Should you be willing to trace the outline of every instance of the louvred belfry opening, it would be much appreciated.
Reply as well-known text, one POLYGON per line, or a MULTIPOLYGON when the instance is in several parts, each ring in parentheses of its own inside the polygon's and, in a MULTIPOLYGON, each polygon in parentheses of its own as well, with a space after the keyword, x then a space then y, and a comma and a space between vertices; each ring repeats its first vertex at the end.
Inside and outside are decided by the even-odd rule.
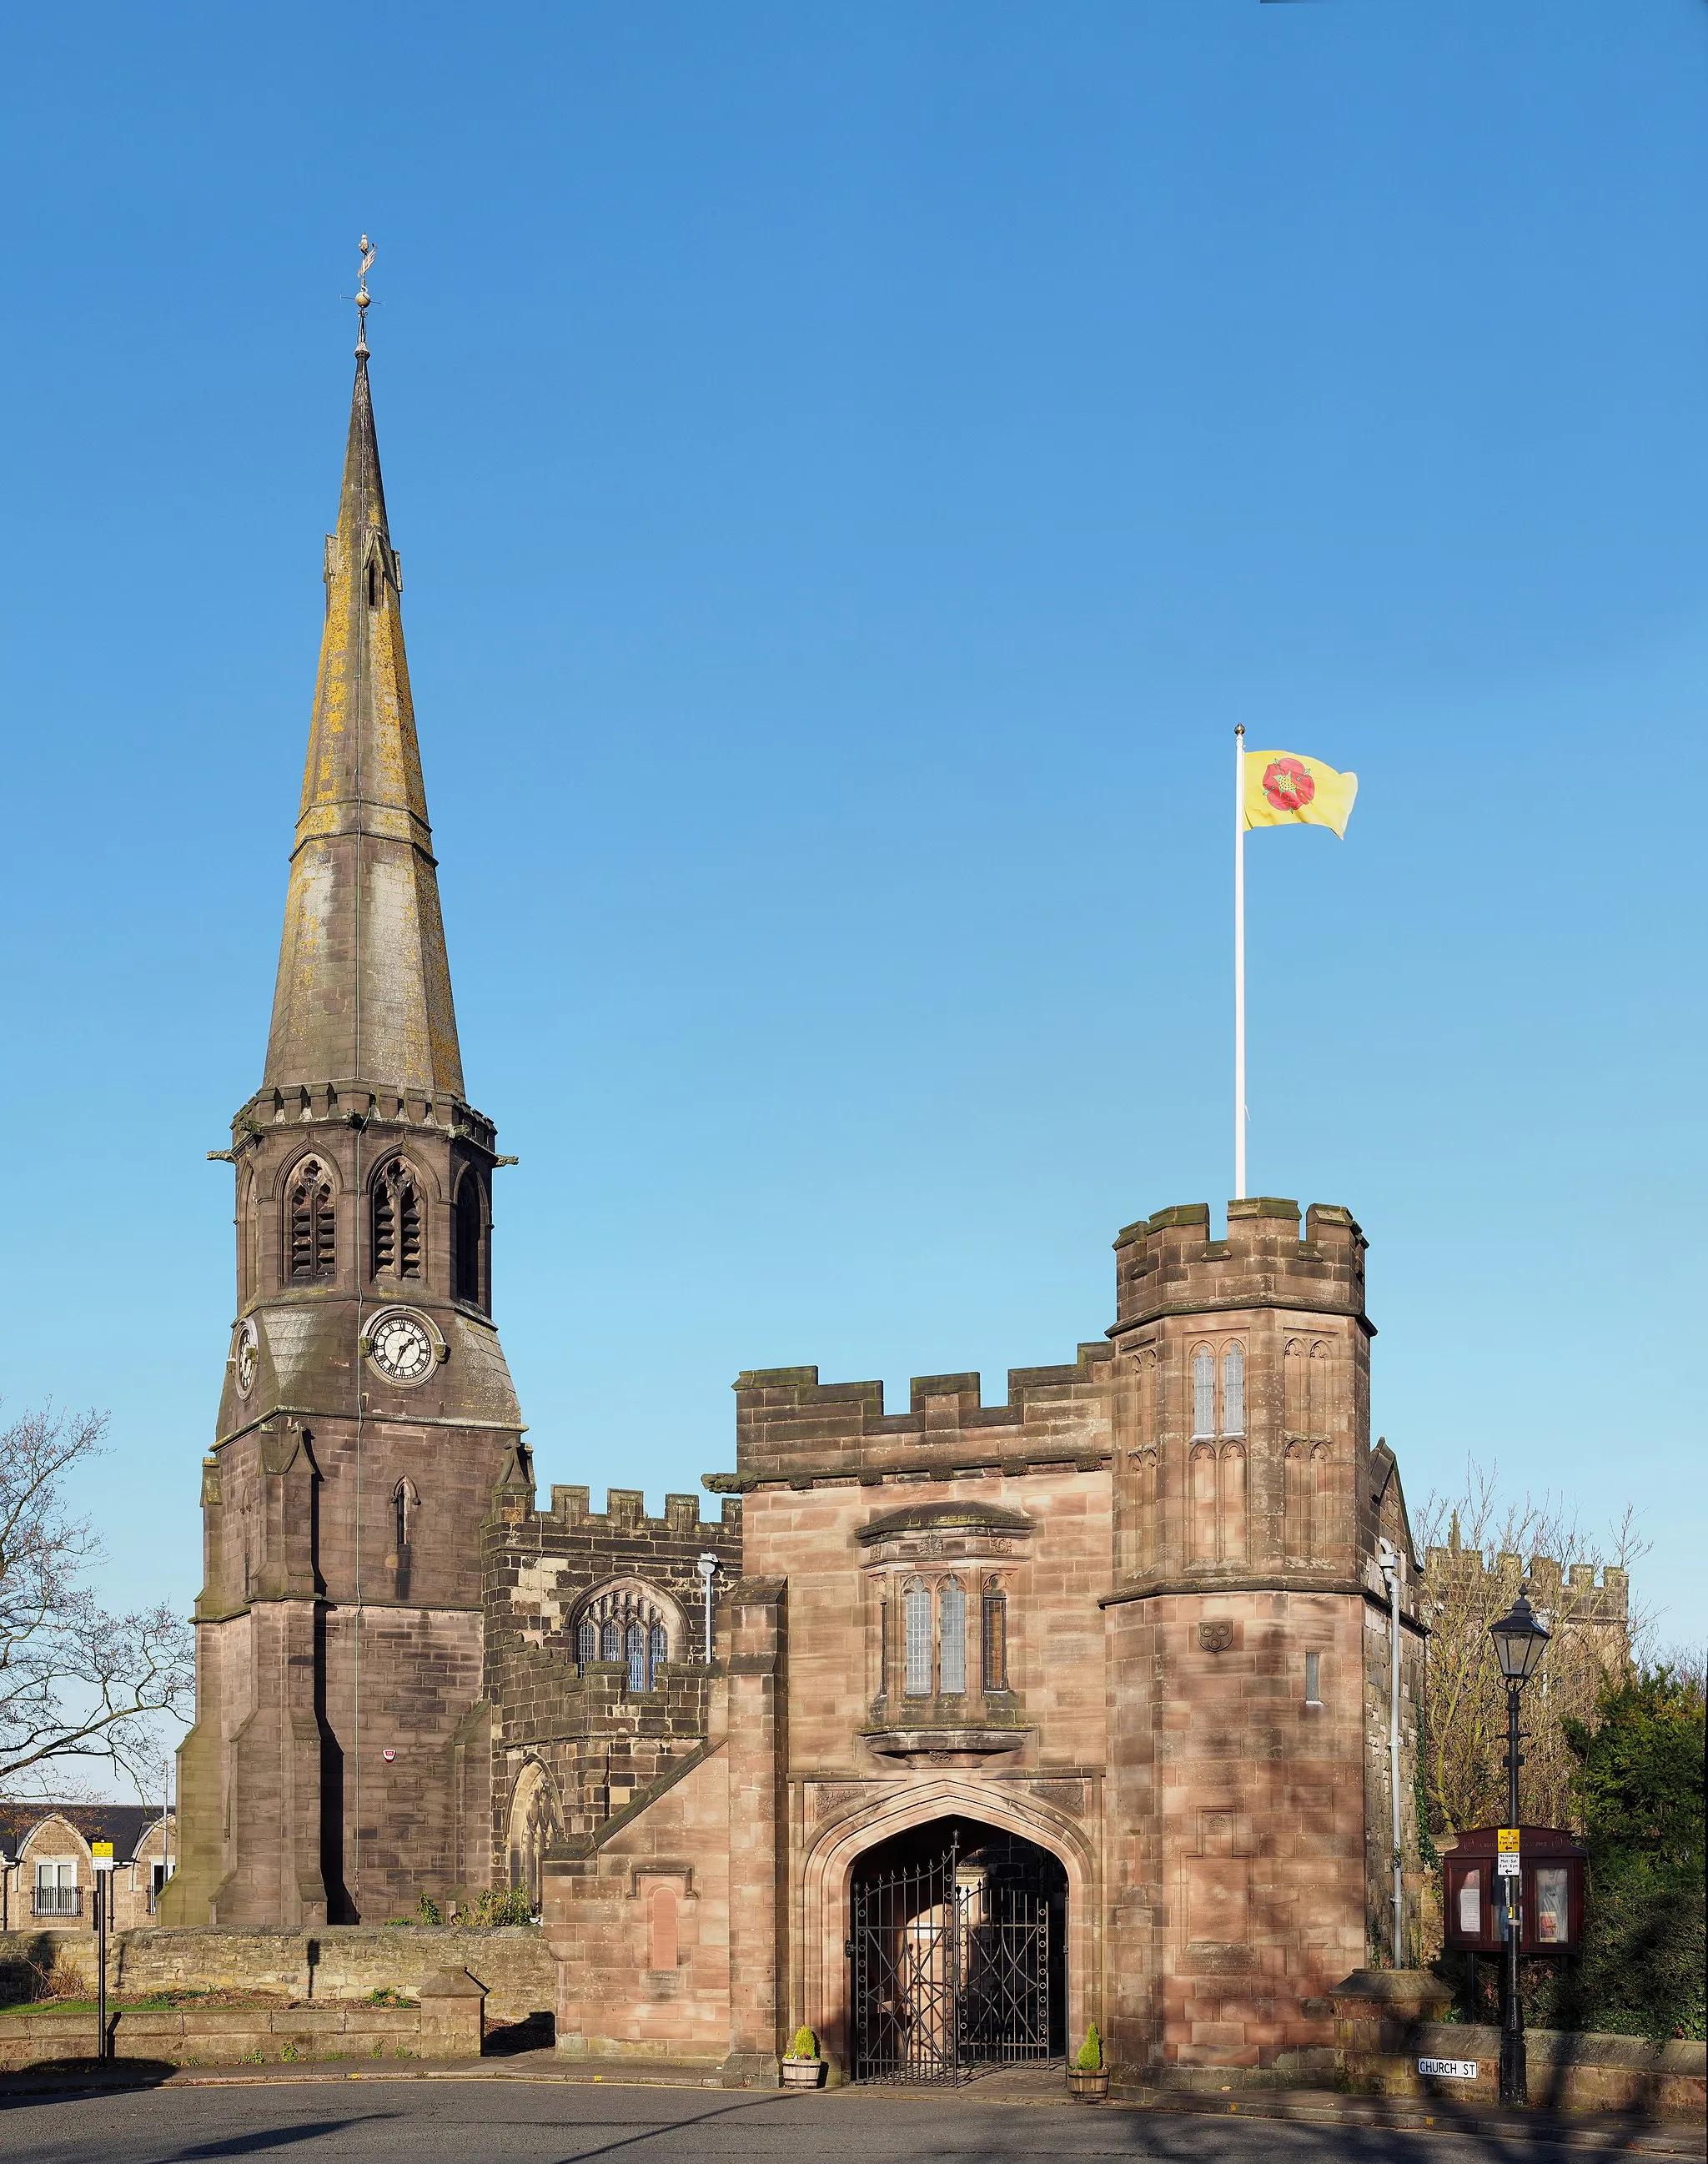
POLYGON ((409 1167, 399 1160, 385 1168, 376 1179, 373 1193, 373 1273, 376 1277, 396 1276, 418 1279, 423 1273, 422 1212, 418 1184, 409 1167))
POLYGON ((289 1247, 288 1275, 294 1281, 330 1279, 335 1269, 335 1216, 331 1187, 324 1170, 316 1159, 308 1159, 298 1169, 292 1184, 288 1207, 289 1247))

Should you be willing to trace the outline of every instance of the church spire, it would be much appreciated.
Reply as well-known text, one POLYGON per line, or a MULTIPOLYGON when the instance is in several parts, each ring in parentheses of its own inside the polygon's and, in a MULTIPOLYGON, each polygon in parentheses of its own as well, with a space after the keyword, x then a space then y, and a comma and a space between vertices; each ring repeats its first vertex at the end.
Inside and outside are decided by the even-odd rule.
MULTIPOLYGON (((336 530, 325 544, 326 609, 313 717, 291 870, 264 1087, 355 1083, 402 1094, 464 1095, 462 1071, 399 608, 399 560, 390 543, 369 381, 364 313, 336 530)), ((366 239, 359 306, 365 306, 366 239)))

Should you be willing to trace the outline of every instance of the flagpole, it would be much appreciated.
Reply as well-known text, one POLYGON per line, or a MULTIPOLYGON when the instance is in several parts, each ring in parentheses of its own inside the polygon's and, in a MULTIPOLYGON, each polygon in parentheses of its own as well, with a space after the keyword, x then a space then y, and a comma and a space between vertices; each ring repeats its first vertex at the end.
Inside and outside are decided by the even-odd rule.
POLYGON ((1243 857, 1244 812, 1243 724, 1235 725, 1235 784, 1234 915, 1235 918, 1235 1197, 1243 1200, 1246 1194, 1246 1125, 1244 860, 1243 857))

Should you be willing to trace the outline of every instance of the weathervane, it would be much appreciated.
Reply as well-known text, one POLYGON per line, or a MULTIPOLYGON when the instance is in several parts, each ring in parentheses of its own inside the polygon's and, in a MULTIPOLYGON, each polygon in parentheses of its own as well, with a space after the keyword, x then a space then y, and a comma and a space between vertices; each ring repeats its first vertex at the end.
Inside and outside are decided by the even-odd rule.
POLYGON ((365 232, 360 238, 360 261, 358 291, 354 301, 359 310, 359 336, 355 353, 357 358, 367 358, 369 351, 365 336, 365 313, 371 302, 366 283, 368 270, 376 259, 377 251, 365 232))

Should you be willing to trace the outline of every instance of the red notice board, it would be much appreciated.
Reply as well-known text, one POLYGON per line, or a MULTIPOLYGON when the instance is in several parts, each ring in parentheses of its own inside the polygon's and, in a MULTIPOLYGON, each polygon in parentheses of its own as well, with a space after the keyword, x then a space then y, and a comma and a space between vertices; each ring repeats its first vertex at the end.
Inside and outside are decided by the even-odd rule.
MULTIPOLYGON (((1568 1830, 1523 1825, 1520 1827, 1521 1951, 1527 1953, 1572 1951, 1581 1941, 1587 1851, 1568 1830)), ((1448 1949, 1495 1951, 1504 1946, 1495 1880, 1498 1828, 1486 1827, 1465 1830, 1444 1859, 1444 1942, 1448 1949)))

